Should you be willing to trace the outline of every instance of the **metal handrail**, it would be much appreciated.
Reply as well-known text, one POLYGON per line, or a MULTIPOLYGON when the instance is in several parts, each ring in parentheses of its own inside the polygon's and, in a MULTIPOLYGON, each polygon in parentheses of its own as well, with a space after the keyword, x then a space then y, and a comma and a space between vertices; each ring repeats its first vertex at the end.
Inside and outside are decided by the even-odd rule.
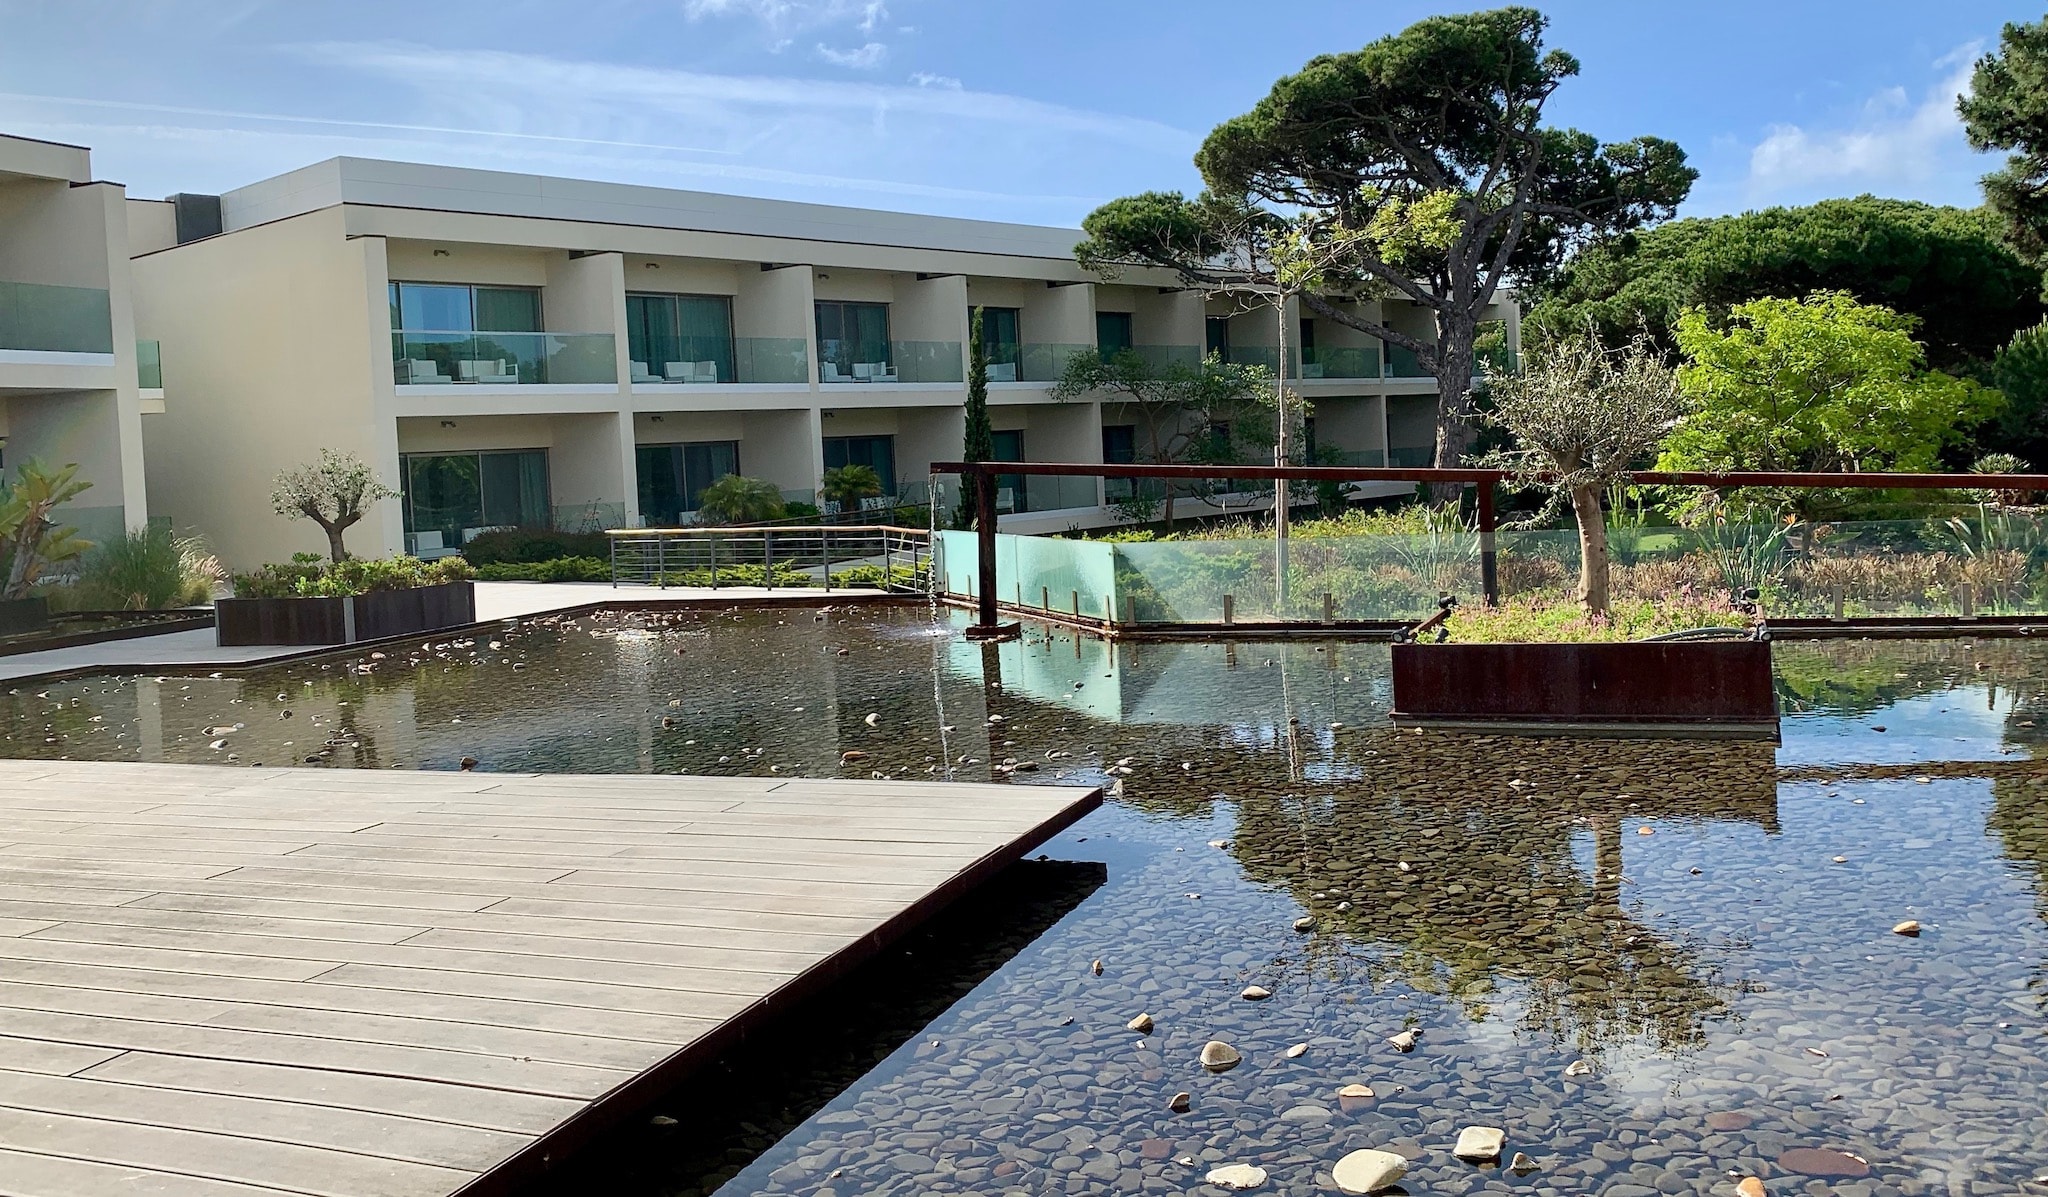
POLYGON ((607 530, 612 583, 635 582, 665 588, 681 573, 694 585, 696 574, 713 590, 727 584, 720 571, 759 568, 762 587, 822 584, 828 592, 835 587, 834 568, 852 560, 880 568, 882 589, 917 590, 932 568, 932 548, 929 530, 885 525, 814 525, 797 527, 656 528, 607 530), (901 570, 908 570, 909 583, 897 581, 901 570))

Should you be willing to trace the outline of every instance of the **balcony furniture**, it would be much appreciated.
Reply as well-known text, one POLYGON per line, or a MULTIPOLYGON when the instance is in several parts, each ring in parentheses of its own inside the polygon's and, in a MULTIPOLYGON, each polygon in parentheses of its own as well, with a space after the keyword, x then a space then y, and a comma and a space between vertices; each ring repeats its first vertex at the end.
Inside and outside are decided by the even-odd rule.
POLYGON ((515 384, 520 381, 516 369, 508 371, 504 359, 457 361, 458 374, 462 382, 489 384, 515 384))
POLYGON ((446 383, 450 381, 441 371, 440 362, 433 360, 407 359, 407 384, 427 384, 446 383))
POLYGON ((892 382, 896 380, 896 373, 892 364, 885 362, 854 363, 852 367, 854 381, 859 382, 892 382))
POLYGON ((717 361, 679 362, 666 362, 664 368, 664 373, 667 381, 691 384, 717 382, 717 361))
POLYGON ((851 381, 846 377, 841 375, 836 362, 826 361, 820 364, 820 383, 837 383, 851 381))
POLYGON ((1013 362, 1005 363, 988 363, 987 368, 987 377, 990 382, 1017 382, 1018 369, 1017 364, 1013 362))
POLYGON ((646 382, 650 383, 662 381, 662 379, 650 370, 647 363, 633 360, 630 364, 631 370, 631 381, 635 383, 646 382))
POLYGON ((1016 493, 1014 489, 1009 487, 999 487, 996 492, 996 507, 999 512, 1014 512, 1016 508, 1016 493))
POLYGON ((432 560, 451 555, 456 551, 445 544, 443 533, 437 530, 418 532, 414 534, 413 556, 423 560, 432 560))

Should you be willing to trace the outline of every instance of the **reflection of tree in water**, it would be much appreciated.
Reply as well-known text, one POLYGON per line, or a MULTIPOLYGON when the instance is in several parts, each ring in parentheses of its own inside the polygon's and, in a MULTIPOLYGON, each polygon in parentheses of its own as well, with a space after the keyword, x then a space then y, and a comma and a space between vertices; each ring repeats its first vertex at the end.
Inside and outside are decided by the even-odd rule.
MULTIPOLYGON (((1590 1052, 1635 1039, 1676 1050, 1704 1043, 1704 1024, 1727 1013, 1731 987, 1700 962, 1696 952, 1640 921, 1624 898, 1621 845, 1642 818, 1734 820, 1776 827, 1774 753, 1768 744, 1544 740, 1386 733, 1402 746, 1374 776, 1373 792, 1242 802, 1234 850, 1252 880, 1286 887, 1335 937, 1317 937, 1334 954, 1367 945, 1362 964, 1375 982, 1393 979, 1458 1002, 1474 1019, 1485 1017, 1501 982, 1517 982, 1525 993, 1524 1025, 1590 1052), (1595 867, 1589 877, 1576 862, 1573 845, 1582 831, 1592 835, 1595 867)), ((1351 961, 1325 956, 1312 965, 1341 968, 1351 961)))
POLYGON ((1977 640, 1839 640, 1777 643, 1774 647, 1774 673, 1782 710, 1788 714, 1816 711, 1862 715, 1899 701, 1962 686, 1988 684, 2016 689, 2023 697, 2043 695, 2048 663, 2042 646, 2028 638, 1977 640))

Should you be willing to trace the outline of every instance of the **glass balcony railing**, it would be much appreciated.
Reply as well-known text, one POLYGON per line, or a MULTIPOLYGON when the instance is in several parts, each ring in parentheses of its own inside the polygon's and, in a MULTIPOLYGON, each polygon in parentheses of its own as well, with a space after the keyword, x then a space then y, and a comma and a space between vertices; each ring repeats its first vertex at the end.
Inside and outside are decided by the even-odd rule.
POLYGON ((0 350, 110 354, 113 350, 110 296, 104 289, 0 281, 0 350))
POLYGON ((159 390, 163 388, 160 342, 153 340, 138 340, 137 345, 137 364, 138 386, 143 389, 159 390))
POLYGON ((1202 348, 1195 345, 1135 345, 1118 349, 1105 347, 1097 349, 1105 360, 1109 360, 1122 353, 1135 354, 1155 370, 1162 370, 1174 366, 1192 369, 1200 364, 1204 356, 1202 348))
POLYGON ((1422 367, 1413 351, 1400 346, 1390 344, 1385 346, 1386 354, 1386 365, 1384 376, 1394 378, 1424 378, 1433 377, 1432 373, 1422 367))
POLYGON ((707 384, 726 383, 805 384, 808 380, 808 344, 803 338, 685 338, 664 344, 634 345, 628 349, 633 384, 707 384))
POLYGON ((965 383, 964 361, 961 342, 905 341, 888 342, 885 350, 878 344, 865 350, 840 342, 824 341, 820 346, 819 381, 823 384, 965 383))
POLYGON ((1432 466, 1434 459, 1434 449, 1431 445, 1418 447, 1394 447, 1388 451, 1388 465, 1397 468, 1415 468, 1432 466))
POLYGON ((1356 347, 1314 347, 1302 350, 1297 376, 1305 380, 1326 379, 1368 379, 1381 377, 1381 363, 1379 346, 1356 347))
POLYGON ((1058 382, 1063 376, 1071 356, 1093 352, 1094 346, 1082 344, 1027 344, 1001 347, 1012 351, 1009 361, 1000 369, 992 354, 989 369, 989 380, 1049 383, 1058 382))
POLYGON ((402 330, 391 333, 395 380, 400 385, 459 385, 607 384, 617 382, 613 335, 606 333, 451 332, 402 330))
POLYGON ((1044 512, 1099 507, 1096 478, 1075 476, 998 475, 996 502, 999 513, 1044 512))
POLYGON ((1313 465, 1347 466, 1365 468, 1381 468, 1387 464, 1387 452, 1381 449, 1367 449, 1363 450, 1347 450, 1327 451, 1319 453, 1313 465))

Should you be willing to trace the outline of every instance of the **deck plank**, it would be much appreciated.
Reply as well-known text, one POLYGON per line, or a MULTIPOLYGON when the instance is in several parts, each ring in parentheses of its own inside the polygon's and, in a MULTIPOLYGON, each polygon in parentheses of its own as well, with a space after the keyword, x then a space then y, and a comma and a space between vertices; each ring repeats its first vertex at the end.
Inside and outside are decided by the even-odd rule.
POLYGON ((1072 788, 759 778, 615 777, 0 761, 0 1197, 148 1193, 182 1197, 444 1197, 515 1176, 529 1159, 564 1149, 561 1127, 623 1113, 637 1077, 677 1078, 730 1019, 755 1017, 800 977, 872 949, 878 934, 1025 852, 1099 799, 1072 788))

